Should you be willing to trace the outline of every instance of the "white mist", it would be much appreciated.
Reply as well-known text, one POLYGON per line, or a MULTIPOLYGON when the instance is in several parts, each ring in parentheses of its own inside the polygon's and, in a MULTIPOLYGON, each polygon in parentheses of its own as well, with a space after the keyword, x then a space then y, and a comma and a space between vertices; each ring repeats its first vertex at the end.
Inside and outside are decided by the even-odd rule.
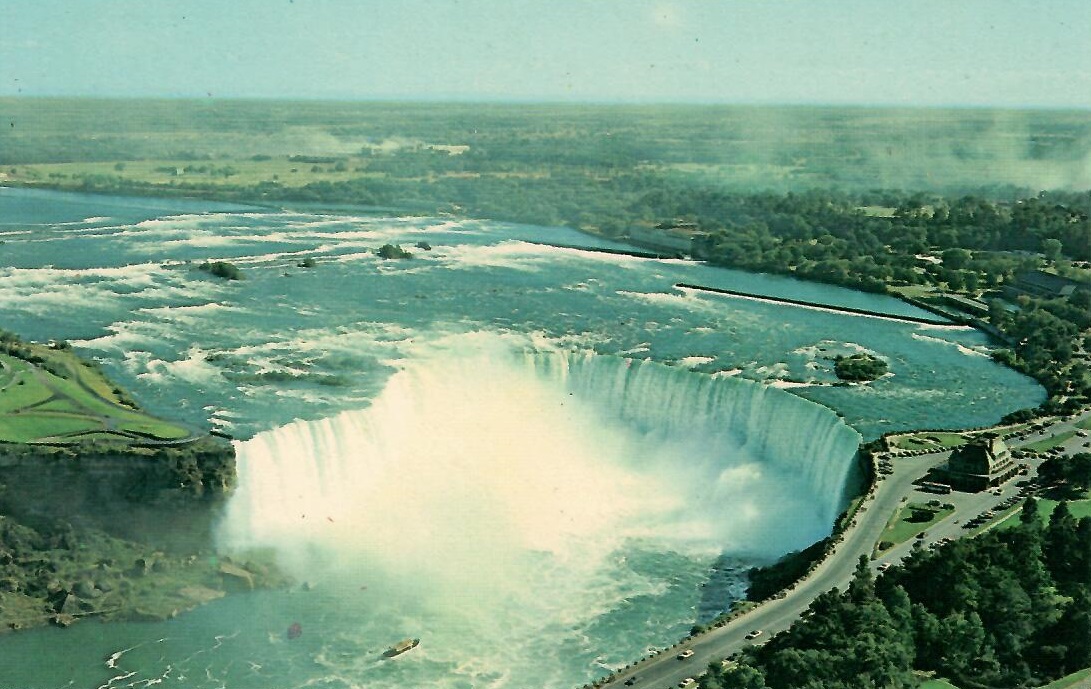
MULTIPOLYGON (((636 564, 650 553, 673 553, 697 569, 723 551, 764 558, 804 546, 827 533, 839 507, 859 436, 827 409, 783 392, 734 379, 716 379, 653 363, 532 348, 522 339, 477 334, 450 338, 405 363, 369 408, 318 421, 296 422, 238 443, 239 485, 218 534, 225 549, 273 548, 292 575, 336 592, 341 613, 383 620, 391 637, 422 636, 421 658, 449 664, 491 686, 545 678, 540 673, 562 644, 594 650, 593 630, 603 617, 661 597, 678 585, 671 573, 636 564)), ((680 623, 693 613, 682 608, 666 623, 680 623)), ((692 606, 698 593, 692 590, 674 595, 692 606)))

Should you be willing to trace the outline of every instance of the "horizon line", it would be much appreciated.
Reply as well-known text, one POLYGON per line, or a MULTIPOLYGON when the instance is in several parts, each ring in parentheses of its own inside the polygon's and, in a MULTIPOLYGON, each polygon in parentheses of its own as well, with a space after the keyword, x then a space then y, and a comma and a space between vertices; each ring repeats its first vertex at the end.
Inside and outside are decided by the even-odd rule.
POLYGON ((345 104, 464 105, 619 106, 678 107, 753 107, 936 110, 998 110, 1091 112, 1091 105, 1058 105, 995 103, 920 103, 825 101, 733 100, 709 99, 652 99, 624 98, 580 99, 556 97, 414 96, 227 95, 163 94, 48 94, 0 93, 0 100, 84 100, 107 101, 155 101, 288 102, 332 103, 345 104))

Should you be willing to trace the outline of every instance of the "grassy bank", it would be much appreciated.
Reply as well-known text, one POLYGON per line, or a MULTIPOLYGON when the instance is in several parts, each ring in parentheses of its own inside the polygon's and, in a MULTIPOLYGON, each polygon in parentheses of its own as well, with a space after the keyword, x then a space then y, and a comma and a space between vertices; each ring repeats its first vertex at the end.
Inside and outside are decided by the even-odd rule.
POLYGON ((0 348, 0 442, 70 444, 94 439, 127 442, 176 442, 194 438, 193 434, 183 426, 165 421, 140 411, 122 390, 108 381, 92 364, 81 360, 67 348, 19 342, 8 336, 0 348))
POLYGON ((234 562, 216 557, 209 541, 211 509, 235 483, 234 447, 222 439, 197 435, 184 426, 149 415, 92 364, 81 360, 64 344, 47 345, 24 342, 0 330, 0 633, 50 623, 66 626, 83 619, 115 620, 165 619, 234 591, 284 583, 275 569, 257 561, 234 562))

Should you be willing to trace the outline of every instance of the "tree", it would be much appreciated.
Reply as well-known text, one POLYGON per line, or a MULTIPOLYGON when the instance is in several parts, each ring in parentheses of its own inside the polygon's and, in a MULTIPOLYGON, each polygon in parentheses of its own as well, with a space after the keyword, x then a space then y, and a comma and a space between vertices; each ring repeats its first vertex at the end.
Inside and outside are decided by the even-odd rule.
POLYGON ((1086 581, 1088 573, 1079 571, 1078 565, 1080 552, 1077 520, 1071 514, 1067 501, 1060 501, 1054 509, 1045 532, 1043 551, 1047 566, 1062 592, 1068 590, 1071 585, 1086 581))
POLYGON ((1082 452, 1071 456, 1049 457, 1042 464, 1039 470, 1039 474, 1042 480, 1048 483, 1056 483, 1065 482, 1069 494, 1078 494, 1091 489, 1091 453, 1082 452))
POLYGON ((1020 514, 1020 523, 1025 526, 1035 527, 1041 524, 1038 515, 1038 500, 1031 495, 1023 503, 1020 514))
POLYGON ((1003 302, 998 299, 991 299, 987 301, 988 309, 988 318, 990 323, 995 326, 1002 328, 1009 319, 1008 312, 1003 302))
POLYGON ((1044 256, 1051 264, 1055 264, 1061 258, 1062 244, 1058 239, 1050 237, 1042 240, 1041 249, 1044 256))
POLYGON ((716 689, 720 687, 727 689, 766 689, 765 674, 759 669, 751 665, 742 663, 717 672, 716 664, 710 666, 708 674, 700 679, 700 689, 716 689), (712 684, 713 680, 717 684, 712 684))
POLYGON ((1067 651, 1065 659, 1067 672, 1091 666, 1091 594, 1086 586, 1078 591, 1057 624, 1057 640, 1065 645, 1067 651))
POLYGON ((863 605, 876 599, 875 581, 868 563, 868 558, 862 554, 859 559, 847 591, 849 599, 856 605, 863 605))
POLYGON ((960 248, 951 248, 943 251, 941 257, 943 266, 951 271, 960 270, 966 267, 970 262, 971 258, 971 254, 968 250, 960 248))
POLYGON ((1066 474, 1069 481, 1082 492, 1091 489, 1091 453, 1082 452, 1071 456, 1068 460, 1066 470, 1066 474))
POLYGON ((976 679, 978 674, 985 670, 995 672, 998 666, 987 642, 987 634, 980 617, 975 611, 965 614, 959 612, 944 617, 940 623, 940 634, 947 639, 940 666, 957 679, 964 677, 976 679))

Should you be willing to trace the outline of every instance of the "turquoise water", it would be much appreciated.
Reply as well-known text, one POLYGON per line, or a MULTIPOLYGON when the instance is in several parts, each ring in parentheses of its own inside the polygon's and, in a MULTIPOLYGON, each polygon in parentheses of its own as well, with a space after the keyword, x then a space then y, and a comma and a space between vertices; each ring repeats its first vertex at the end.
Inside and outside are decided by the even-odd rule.
POLYGON ((709 603, 701 597, 711 563, 724 551, 741 567, 805 545, 829 532, 857 440, 901 428, 979 426, 1044 399, 1040 386, 988 359, 986 338, 973 330, 918 325, 677 290, 679 281, 907 315, 922 314, 897 300, 781 278, 716 269, 685 261, 646 260, 542 246, 528 241, 607 245, 572 231, 462 219, 328 216, 216 205, 0 190, 0 325, 31 339, 67 339, 156 412, 238 437, 241 486, 212 537, 224 551, 255 546, 276 548, 285 567, 311 587, 230 597, 169 622, 47 628, 0 638, 0 686, 306 686, 571 687, 682 635, 709 603), (858 350, 885 358, 892 374, 866 386, 833 386, 832 356, 858 350), (204 260, 230 260, 246 279, 224 282, 196 269, 204 260), (387 644, 420 635, 422 646, 391 662, 377 659, 387 644), (372 251, 389 242, 414 251, 409 261, 381 261, 372 251), (304 635, 289 642, 283 632, 293 620, 303 624, 304 635))
MULTIPOLYGON (((922 312, 895 299, 778 277, 723 270, 683 261, 651 261, 526 244, 523 240, 603 244, 572 231, 470 220, 318 216, 260 211, 237 213, 209 212, 139 220, 153 209, 134 210, 132 200, 115 209, 108 197, 85 197, 87 222, 74 222, 73 195, 64 195, 63 224, 48 224, 48 203, 37 204, 37 225, 3 214, 0 295, 6 327, 31 338, 67 338, 96 359, 152 408, 202 425, 212 415, 222 428, 243 437, 300 418, 316 419, 371 400, 413 344, 438 335, 484 329, 538 334, 566 346, 682 364, 700 371, 735 370, 743 377, 767 382, 785 378, 814 384, 792 391, 832 407, 867 438, 898 428, 989 424, 1010 410, 1040 403, 1043 391, 1032 381, 988 360, 985 336, 972 330, 931 327, 676 290, 673 284, 685 282, 912 315, 922 312), (863 387, 833 387, 832 356, 844 351, 869 351, 888 360, 892 376, 863 387), (410 247, 421 240, 435 247, 404 262, 383 262, 370 252, 388 241, 410 247), (239 282, 218 281, 195 269, 208 259, 235 261, 247 278, 239 282), (314 270, 295 267, 306 256, 318 261, 314 270)), ((4 205, 24 192, 7 189, 0 198, 4 205)))

